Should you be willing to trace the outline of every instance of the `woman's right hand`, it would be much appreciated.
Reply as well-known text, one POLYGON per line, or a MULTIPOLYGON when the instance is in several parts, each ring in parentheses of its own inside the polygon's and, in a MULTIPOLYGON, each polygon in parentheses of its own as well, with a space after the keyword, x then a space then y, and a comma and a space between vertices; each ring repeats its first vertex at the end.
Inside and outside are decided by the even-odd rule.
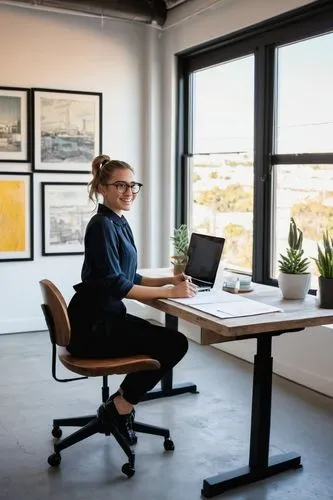
POLYGON ((186 280, 182 281, 176 285, 169 289, 169 297, 174 298, 187 298, 195 296, 197 292, 197 286, 190 281, 189 280, 186 280))

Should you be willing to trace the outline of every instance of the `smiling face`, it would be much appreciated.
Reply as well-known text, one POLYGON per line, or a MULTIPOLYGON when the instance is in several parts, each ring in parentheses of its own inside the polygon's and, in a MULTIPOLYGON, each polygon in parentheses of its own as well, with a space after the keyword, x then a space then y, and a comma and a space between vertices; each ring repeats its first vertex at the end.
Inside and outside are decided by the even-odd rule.
MULTIPOLYGON (((122 193, 118 189, 116 185, 109 185, 116 183, 125 183, 129 186, 134 180, 133 172, 128 168, 116 168, 109 177, 106 185, 100 185, 99 190, 104 199, 103 204, 112 210, 120 216, 121 216, 123 211, 129 211, 137 194, 133 194, 130 188, 126 186, 126 191, 122 193)), ((120 186, 125 187, 120 184, 120 186)))

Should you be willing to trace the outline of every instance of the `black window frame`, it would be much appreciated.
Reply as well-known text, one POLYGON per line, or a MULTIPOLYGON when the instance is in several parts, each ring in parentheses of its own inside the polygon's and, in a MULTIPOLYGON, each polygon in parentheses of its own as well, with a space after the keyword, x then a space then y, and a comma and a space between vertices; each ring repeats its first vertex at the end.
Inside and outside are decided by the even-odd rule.
POLYGON ((291 154, 274 154, 273 148, 275 65, 276 48, 282 45, 295 42, 318 35, 333 32, 333 4, 331 0, 318 0, 307 5, 212 41, 176 54, 177 60, 178 84, 176 162, 176 200, 175 225, 187 222, 187 159, 192 156, 191 116, 193 99, 191 81, 193 72, 198 70, 251 54, 255 55, 254 138, 254 173, 253 256, 252 277, 255 282, 276 285, 278 281, 270 276, 271 256, 272 182, 272 169, 274 165, 288 164, 297 165, 307 163, 333 164, 333 148, 331 153, 291 154))

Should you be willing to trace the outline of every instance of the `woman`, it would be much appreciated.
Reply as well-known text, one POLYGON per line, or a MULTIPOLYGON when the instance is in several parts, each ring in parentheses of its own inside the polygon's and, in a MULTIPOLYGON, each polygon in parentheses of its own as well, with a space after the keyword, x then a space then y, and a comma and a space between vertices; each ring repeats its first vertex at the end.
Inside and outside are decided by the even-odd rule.
POLYGON ((97 212, 88 223, 85 235, 85 255, 81 276, 82 282, 74 287, 76 292, 71 301, 68 308, 72 334, 68 350, 74 355, 82 357, 119 357, 143 354, 149 355, 158 360, 161 366, 159 370, 145 371, 128 374, 123 381, 118 391, 108 399, 103 413, 106 420, 112 420, 131 445, 136 440, 132 427, 134 412, 133 408, 147 391, 153 388, 165 374, 181 360, 187 351, 188 345, 186 337, 179 332, 155 325, 127 313, 122 298, 139 300, 176 297, 193 297, 196 293, 196 286, 183 274, 172 277, 160 278, 143 277, 136 272, 137 264, 137 254, 131 229, 122 212, 130 209, 142 185, 134 180, 134 172, 131 166, 122 161, 112 160, 106 155, 100 155, 93 160, 92 165, 93 178, 90 184, 89 198, 97 201, 98 195, 103 196, 103 204, 99 204, 97 212))

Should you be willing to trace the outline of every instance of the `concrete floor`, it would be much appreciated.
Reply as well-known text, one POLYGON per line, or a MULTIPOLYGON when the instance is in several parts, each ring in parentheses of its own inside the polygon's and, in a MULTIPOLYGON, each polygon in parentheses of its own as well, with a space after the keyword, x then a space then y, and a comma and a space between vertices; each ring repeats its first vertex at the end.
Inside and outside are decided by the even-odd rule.
MULTIPOLYGON (((206 477, 245 465, 248 457, 249 426, 252 377, 252 366, 213 348, 191 343, 189 353, 174 373, 176 382, 191 381, 196 382, 201 394, 189 394, 140 404, 137 408, 137 419, 170 428, 176 447, 174 453, 164 452, 161 438, 141 434, 136 449, 136 475, 129 480, 119 471, 126 458, 112 437, 96 435, 62 452, 62 461, 59 468, 49 468, 47 458, 52 451, 51 422, 53 418, 94 413, 100 402, 100 379, 93 379, 67 384, 56 383, 51 377, 50 365, 51 353, 47 332, 0 335, 0 397, 0 498, 14 500, 43 500, 47 499, 76 500, 195 500, 201 498, 202 480, 206 477)), ((274 380, 271 453, 296 451, 301 454, 304 467, 216 497, 233 500, 260 500, 293 499, 298 500, 333 499, 333 400, 275 376, 274 380)), ((111 391, 117 387, 121 377, 110 377, 111 391)))

